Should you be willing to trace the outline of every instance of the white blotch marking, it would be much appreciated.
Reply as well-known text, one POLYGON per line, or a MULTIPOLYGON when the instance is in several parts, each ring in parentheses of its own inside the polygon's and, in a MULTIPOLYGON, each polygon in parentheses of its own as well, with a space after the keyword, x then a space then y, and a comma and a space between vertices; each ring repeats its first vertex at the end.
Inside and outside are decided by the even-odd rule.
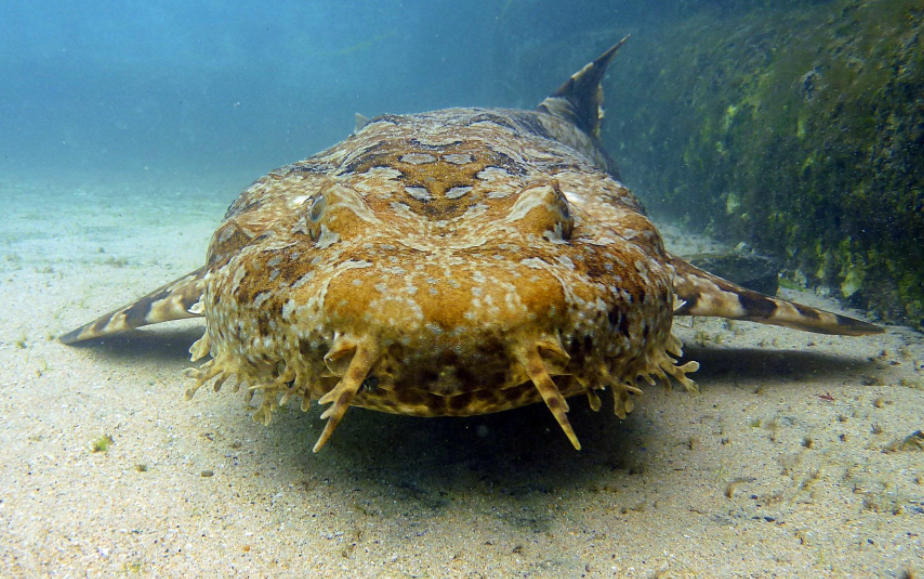
POLYGON ((472 155, 466 154, 459 154, 456 153, 452 154, 446 154, 441 158, 446 162, 457 165, 463 165, 474 162, 472 155))
POLYGON ((315 271, 311 270, 305 274, 300 277, 297 281, 292 284, 292 289, 297 288, 308 283, 313 279, 315 275, 315 271))
POLYGON ((423 201, 428 201, 432 200, 432 197, 427 189, 420 187, 405 187, 405 192, 412 197, 418 200, 423 201))
POLYGON ((435 162, 436 158, 432 155, 424 153, 409 153, 400 157, 399 161, 407 164, 418 165, 426 164, 435 162))
POLYGON ((260 292, 254 300, 253 305, 254 309, 259 310, 265 302, 265 301, 271 297, 271 292, 260 292))
POLYGON ((555 257, 556 261, 563 266, 569 269, 575 269, 575 266, 572 260, 568 257, 564 255, 560 255, 555 257))
POLYGON ((450 189, 445 193, 445 197, 449 199, 457 199, 472 191, 473 188, 470 186, 458 186, 450 189))
POLYGON ((499 190, 497 191, 490 191, 485 195, 490 199, 498 199, 505 198, 511 195, 513 191, 511 190, 499 190))
POLYGON ((232 279, 231 292, 233 293, 237 291, 239 287, 240 283, 247 272, 246 267, 239 266, 235 271, 232 279))
POLYGON ((306 218, 298 219, 291 229, 290 232, 294 234, 301 234, 306 235, 309 231, 306 218))
POLYGON ((539 258, 529 258, 520 261, 520 264, 533 269, 544 270, 549 268, 549 264, 548 264, 539 258))
POLYGON ((488 182, 495 180, 509 180, 512 176, 507 170, 501 167, 493 166, 487 166, 476 174, 477 179, 488 182))
POLYGON ((476 203, 468 208, 463 215, 452 220, 454 222, 460 222, 464 220, 475 220, 488 212, 488 206, 482 203, 476 203))
POLYGON ((563 192, 565 197, 567 201, 570 205, 579 206, 583 206, 586 200, 582 195, 572 190, 564 190, 563 192))
POLYGON ((315 246, 321 249, 329 247, 340 240, 340 236, 339 233, 330 231, 325 224, 321 224, 321 233, 315 246))
POLYGON ((389 205, 393 211, 395 216, 400 217, 406 219, 412 219, 416 217, 407 204, 397 202, 393 202, 389 205))
POLYGON ((219 237, 219 243, 225 243, 229 239, 230 239, 237 229, 233 227, 228 227, 222 231, 219 237))
POLYGON ((419 144, 429 147, 448 147, 462 143, 462 140, 457 137, 441 137, 437 135, 432 135, 430 136, 424 135, 417 138, 419 144))

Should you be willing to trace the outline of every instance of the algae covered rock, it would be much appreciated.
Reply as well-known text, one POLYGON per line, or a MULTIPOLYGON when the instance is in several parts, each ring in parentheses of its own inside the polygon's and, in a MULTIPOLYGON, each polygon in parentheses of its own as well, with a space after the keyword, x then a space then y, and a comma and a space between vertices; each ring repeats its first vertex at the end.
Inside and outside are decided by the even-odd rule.
POLYGON ((714 13, 695 14, 638 35, 617 68, 610 83, 623 88, 609 100, 608 114, 613 121, 603 138, 618 160, 626 182, 644 193, 649 207, 713 229, 720 236, 747 243, 783 259, 795 279, 829 285, 857 306, 871 309, 886 317, 921 326, 924 315, 924 62, 924 3, 920 0, 877 0, 865 2, 832 2, 775 10, 757 9, 728 15, 719 26, 714 13))

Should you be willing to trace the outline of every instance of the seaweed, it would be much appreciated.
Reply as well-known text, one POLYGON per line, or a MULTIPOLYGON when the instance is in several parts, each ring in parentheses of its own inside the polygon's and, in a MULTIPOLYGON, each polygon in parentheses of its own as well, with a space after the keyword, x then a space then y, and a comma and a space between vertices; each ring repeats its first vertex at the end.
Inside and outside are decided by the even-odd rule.
POLYGON ((734 243, 742 240, 785 263, 791 282, 830 286, 851 305, 872 311, 887 319, 924 326, 924 155, 924 9, 914 0, 833 1, 819 6, 753 10, 728 16, 723 26, 716 26, 713 14, 692 15, 657 32, 634 37, 633 56, 614 69, 612 84, 641 87, 638 91, 622 88, 610 108, 603 139, 620 163, 626 181, 639 192, 652 212, 686 220, 734 243))

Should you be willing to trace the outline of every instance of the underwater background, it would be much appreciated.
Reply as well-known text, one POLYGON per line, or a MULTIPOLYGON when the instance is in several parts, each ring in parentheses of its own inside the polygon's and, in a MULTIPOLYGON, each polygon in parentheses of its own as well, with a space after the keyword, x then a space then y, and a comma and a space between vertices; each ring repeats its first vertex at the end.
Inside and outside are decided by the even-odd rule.
POLYGON ((921 0, 737 1, 580 1, 523 0, 454 2, 443 1, 382 3, 321 1, 257 3, 181 2, 98 4, 91 2, 3 2, 0 23, 0 174, 95 179, 101 174, 159 182, 200 183, 229 201, 245 185, 269 169, 305 157, 343 138, 352 130, 355 114, 405 113, 455 106, 533 107, 568 74, 626 34, 635 35, 609 74, 604 142, 620 166, 626 183, 654 211, 780 260, 785 284, 826 288, 851 305, 893 321, 922 326, 924 310, 924 118, 924 48, 921 0))
MULTIPOLYGON (((169 0, 160 2, 3 2, 0 23, 0 73, 5 80, 0 105, 5 137, 0 145, 4 172, 45 168, 51 159, 56 171, 92 173, 113 170, 131 174, 235 174, 235 178, 250 179, 281 163, 301 158, 343 138, 353 127, 353 115, 413 112, 451 106, 534 106, 579 65, 629 33, 687 13, 699 6, 725 12, 728 2, 557 2, 529 0, 455 2, 446 0, 373 4, 356 1, 299 1, 222 3, 169 0)), ((648 92, 633 83, 613 90, 616 100, 631 91, 648 92)))
POLYGON ((269 2, 165 1, 161 2, 0 1, 0 577, 611 577, 918 577, 924 573, 924 439, 921 422, 924 368, 924 80, 924 0, 541 0, 373 2, 318 0, 269 2), (342 140, 354 130, 355 116, 416 112, 453 106, 534 107, 570 75, 629 33, 604 82, 606 113, 602 137, 626 184, 650 210, 672 253, 768 257, 780 297, 896 325, 880 336, 847 339, 716 319, 678 320, 674 327, 690 358, 701 362, 698 396, 652 386, 624 420, 575 399, 569 416, 585 447, 576 453, 540 405, 492 415, 455 419, 398 417, 356 408, 322 453, 310 453, 323 425, 318 408, 282 410, 269 428, 250 420, 254 410, 236 396, 208 393, 184 402, 189 345, 203 334, 201 320, 160 325, 77 348, 61 345, 56 337, 202 264, 206 246, 229 203, 254 179, 342 140))

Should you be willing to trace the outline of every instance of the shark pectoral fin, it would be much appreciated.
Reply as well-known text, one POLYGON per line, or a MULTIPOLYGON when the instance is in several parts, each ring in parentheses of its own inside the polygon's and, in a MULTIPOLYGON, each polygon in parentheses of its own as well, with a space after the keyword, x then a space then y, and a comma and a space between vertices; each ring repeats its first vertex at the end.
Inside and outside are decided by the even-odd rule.
POLYGON ((852 318, 766 295, 747 289, 700 269, 677 257, 671 256, 671 265, 675 268, 674 291, 679 303, 673 315, 712 316, 743 320, 787 327, 803 331, 826 334, 856 336, 883 333, 884 329, 879 326, 852 318))
POLYGON ((159 288, 130 304, 107 314, 58 338, 65 344, 72 344, 82 341, 119 333, 150 324, 202 316, 201 312, 195 307, 204 292, 206 269, 203 267, 159 288))

